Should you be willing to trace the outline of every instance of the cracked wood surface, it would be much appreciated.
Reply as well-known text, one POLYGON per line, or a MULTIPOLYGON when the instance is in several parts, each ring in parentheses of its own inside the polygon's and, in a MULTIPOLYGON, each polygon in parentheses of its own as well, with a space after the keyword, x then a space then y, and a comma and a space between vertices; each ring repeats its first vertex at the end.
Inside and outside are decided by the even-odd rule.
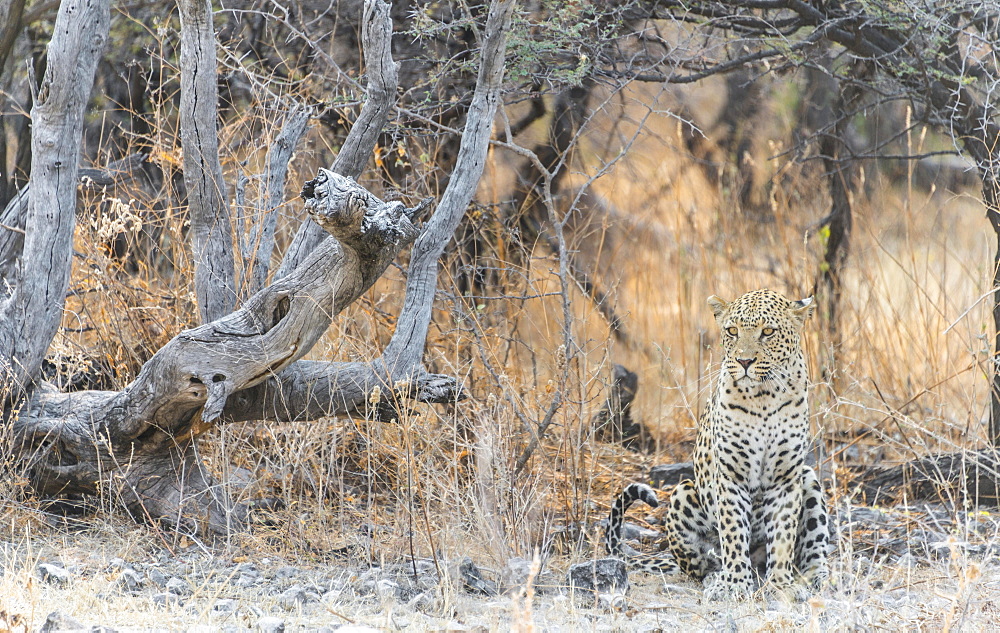
MULTIPOLYGON (((179 333, 146 363, 135 380, 120 392, 93 391, 61 393, 43 387, 35 391, 27 411, 13 421, 15 438, 29 462, 32 486, 42 494, 96 494, 102 486, 112 486, 134 517, 162 519, 185 530, 219 532, 242 520, 223 494, 218 493, 191 447, 196 436, 223 417, 233 395, 271 380, 276 385, 290 384, 283 371, 310 350, 334 317, 371 286, 403 247, 418 235, 409 217, 418 209, 382 201, 349 179, 322 169, 308 187, 306 208, 319 225, 328 227, 339 239, 324 240, 292 273, 250 297, 242 308, 217 320, 179 333)), ((263 388, 236 398, 233 408, 257 419, 268 418, 263 409, 254 406, 254 395, 280 394, 274 410, 307 411, 315 417, 332 414, 339 400, 332 396, 325 407, 308 407, 296 402, 298 391, 263 388)), ((308 398, 314 397, 314 370, 324 370, 329 384, 349 390, 358 388, 350 382, 373 370, 341 363, 359 376, 332 374, 316 362, 291 373, 308 398)), ((369 385, 361 377, 361 390, 369 385)))
POLYGON ((184 168, 183 175, 188 198, 192 252, 195 271, 194 278, 195 292, 202 323, 207 322, 232 312, 236 300, 235 268, 229 203, 220 161, 217 131, 217 109, 218 97, 215 40, 210 0, 180 0, 181 36, 180 58, 181 78, 180 121, 184 168))

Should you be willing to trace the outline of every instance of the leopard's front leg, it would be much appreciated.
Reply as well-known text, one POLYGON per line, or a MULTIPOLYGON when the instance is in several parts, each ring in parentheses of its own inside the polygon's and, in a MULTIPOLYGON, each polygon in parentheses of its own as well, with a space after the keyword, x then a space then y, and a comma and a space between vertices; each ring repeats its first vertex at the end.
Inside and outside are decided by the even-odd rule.
POLYGON ((749 493, 734 481, 717 470, 716 475, 716 507, 718 531, 722 555, 722 571, 711 579, 706 587, 705 595, 708 600, 715 600, 748 596, 753 590, 750 554, 751 520, 751 499, 749 493))
POLYGON ((766 577, 774 588, 786 590, 792 587, 795 581, 795 547, 798 531, 803 499, 803 478, 796 472, 783 481, 777 481, 766 489, 762 501, 761 512, 764 518, 764 532, 766 536, 766 552, 767 556, 766 577))

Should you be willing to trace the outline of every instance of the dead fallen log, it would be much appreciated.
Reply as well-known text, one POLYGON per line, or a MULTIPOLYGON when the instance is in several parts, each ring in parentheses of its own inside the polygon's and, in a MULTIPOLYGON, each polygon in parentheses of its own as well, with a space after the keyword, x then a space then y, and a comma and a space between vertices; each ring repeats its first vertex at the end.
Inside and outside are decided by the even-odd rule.
POLYGON ((932 455, 889 467, 873 467, 862 471, 849 487, 859 493, 863 501, 868 504, 890 504, 917 501, 939 502, 955 507, 993 506, 1000 505, 1000 486, 997 481, 1000 464, 995 448, 932 455))

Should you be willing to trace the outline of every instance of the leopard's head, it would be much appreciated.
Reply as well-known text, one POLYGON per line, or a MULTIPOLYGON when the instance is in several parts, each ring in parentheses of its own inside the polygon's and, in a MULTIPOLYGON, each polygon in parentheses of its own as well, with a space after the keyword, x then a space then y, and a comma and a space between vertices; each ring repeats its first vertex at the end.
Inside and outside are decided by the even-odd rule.
POLYGON ((805 319, 811 315, 814 309, 814 302, 812 297, 797 301, 789 301, 779 294, 766 288, 746 293, 730 304, 716 296, 711 296, 708 300, 722 331, 722 342, 725 352, 723 367, 738 384, 748 379, 752 384, 774 379, 785 383, 789 377, 789 360, 801 357, 801 332, 805 319))

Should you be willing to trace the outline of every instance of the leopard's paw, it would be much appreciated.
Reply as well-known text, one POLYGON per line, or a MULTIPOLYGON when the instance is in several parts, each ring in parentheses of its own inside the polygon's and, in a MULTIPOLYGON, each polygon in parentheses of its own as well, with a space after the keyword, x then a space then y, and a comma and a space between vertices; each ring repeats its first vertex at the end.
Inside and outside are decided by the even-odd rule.
POLYGON ((704 582, 705 589, 704 596, 707 601, 720 601, 743 600, 749 598, 754 592, 753 584, 749 578, 745 579, 734 578, 727 574, 721 572, 708 575, 704 582))

